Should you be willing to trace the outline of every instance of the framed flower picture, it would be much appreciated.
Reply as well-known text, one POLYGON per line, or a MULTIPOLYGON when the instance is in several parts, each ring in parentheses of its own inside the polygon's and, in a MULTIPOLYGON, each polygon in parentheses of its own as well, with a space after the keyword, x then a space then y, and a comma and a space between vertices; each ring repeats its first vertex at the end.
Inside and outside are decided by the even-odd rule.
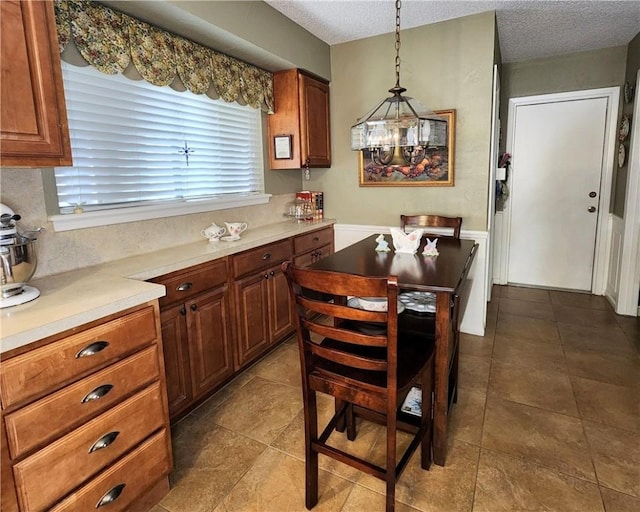
POLYGON ((446 133, 437 135, 437 144, 427 147, 425 159, 416 165, 382 165, 377 163, 372 159, 370 150, 363 150, 359 152, 359 183, 360 187, 371 186, 454 186, 455 120, 455 109, 434 111, 446 120, 446 133))

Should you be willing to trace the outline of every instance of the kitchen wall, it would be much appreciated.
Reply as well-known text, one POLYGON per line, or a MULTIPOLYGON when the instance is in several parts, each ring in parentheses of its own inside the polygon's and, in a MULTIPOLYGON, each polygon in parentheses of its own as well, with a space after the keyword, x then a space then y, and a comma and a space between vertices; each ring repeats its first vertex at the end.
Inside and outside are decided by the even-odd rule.
MULTIPOLYGON (((275 222, 282 222, 286 203, 294 198, 294 193, 302 188, 301 171, 272 171, 267 169, 266 114, 263 125, 265 137, 265 192, 273 195, 269 204, 109 226, 56 233, 47 218, 45 203, 45 190, 40 169, 17 169, 1 168, 0 173, 0 200, 22 216, 19 225, 24 229, 45 228, 38 241, 37 252, 39 260, 36 277, 72 270, 128 256, 201 240, 199 232, 213 221, 220 225, 225 221, 247 221, 251 230, 275 222)), ((326 78, 330 76, 330 55, 328 46, 263 2, 200 2, 196 1, 160 2, 111 2, 106 4, 174 32, 271 70, 299 67, 308 69, 326 78)))
POLYGON ((52 225, 47 219, 41 174, 39 169, 14 169, 2 168, 1 173, 1 201, 23 217, 18 224, 22 229, 46 228, 39 237, 37 244, 38 267, 36 277, 59 273, 109 261, 201 240, 200 231, 213 222, 222 226, 225 221, 247 221, 251 230, 267 224, 284 221, 285 204, 294 198, 294 194, 274 195, 268 204, 137 222, 54 233, 52 225))
MULTIPOLYGON (((501 150, 503 150, 506 142, 508 111, 508 102, 510 98, 570 91, 620 86, 624 83, 625 65, 627 46, 620 46, 565 55, 551 58, 504 64, 501 77, 501 111, 502 133, 501 150)), ((620 216, 622 205, 616 183, 617 165, 615 163, 612 196, 612 212, 620 216)), ((625 197, 623 188, 621 197, 625 197)))
POLYGON ((463 229, 486 230, 493 60, 494 56, 495 13, 491 12, 401 31, 401 85, 407 89, 407 94, 435 110, 456 108, 455 157, 455 187, 359 187, 358 172, 358 153, 350 150, 350 126, 390 93, 386 92, 395 84, 395 58, 394 33, 331 46, 331 113, 332 169, 311 170, 311 178, 304 186, 313 190, 323 190, 325 194, 325 214, 343 224, 356 224, 390 226, 398 225, 400 214, 406 212, 424 212, 459 215, 464 218, 463 229))
MULTIPOLYGON (((629 145, 626 147, 627 153, 627 157, 625 165, 617 170, 614 193, 614 202, 613 213, 619 217, 624 218, 627 183, 628 174, 629 170, 630 141, 627 141, 629 145)), ((627 50, 627 57, 624 81, 635 87, 635 92, 634 99, 637 95, 638 91, 636 82, 637 78, 637 73, 640 68, 640 31, 633 40, 629 44, 627 50)), ((629 115, 633 123, 633 102, 626 104, 622 98, 621 103, 623 112, 629 115)))

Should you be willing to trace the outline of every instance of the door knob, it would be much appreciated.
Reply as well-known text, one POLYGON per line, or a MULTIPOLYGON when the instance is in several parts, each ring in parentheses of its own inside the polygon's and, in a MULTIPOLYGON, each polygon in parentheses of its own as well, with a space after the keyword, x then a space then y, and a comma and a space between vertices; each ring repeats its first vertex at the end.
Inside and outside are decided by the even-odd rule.
POLYGON ((589 197, 591 198, 595 198, 597 195, 598 194, 594 191, 592 191, 589 193, 589 197))
POLYGON ((596 211, 596 207, 595 206, 591 206, 588 208, 588 212, 593 213, 596 211))

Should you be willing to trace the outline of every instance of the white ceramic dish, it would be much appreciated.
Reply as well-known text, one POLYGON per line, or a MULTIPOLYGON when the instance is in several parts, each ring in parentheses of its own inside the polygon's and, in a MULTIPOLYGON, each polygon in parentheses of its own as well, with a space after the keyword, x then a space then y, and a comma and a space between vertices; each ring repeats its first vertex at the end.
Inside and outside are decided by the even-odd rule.
POLYGON ((224 236, 220 238, 220 240, 227 241, 235 241, 240 240, 240 236, 224 236))
MULTIPOLYGON (((387 300, 383 298, 373 297, 368 297, 364 298, 360 297, 353 297, 347 301, 347 305, 351 307, 368 310, 369 311, 379 311, 383 312, 387 311, 387 300)), ((397 306, 398 314, 402 313, 406 307, 399 301, 397 306)))

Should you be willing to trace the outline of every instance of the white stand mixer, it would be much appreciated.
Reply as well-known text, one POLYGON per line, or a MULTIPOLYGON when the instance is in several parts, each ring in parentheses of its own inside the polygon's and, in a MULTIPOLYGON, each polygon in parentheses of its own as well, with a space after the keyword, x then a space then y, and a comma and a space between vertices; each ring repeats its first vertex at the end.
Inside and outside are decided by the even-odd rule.
POLYGON ((7 206, 0 202, 0 309, 25 303, 35 299, 41 294, 37 288, 25 284, 34 275, 37 265, 37 259, 35 251, 35 232, 30 232, 26 235, 18 230, 15 223, 21 216, 16 214, 7 206))

